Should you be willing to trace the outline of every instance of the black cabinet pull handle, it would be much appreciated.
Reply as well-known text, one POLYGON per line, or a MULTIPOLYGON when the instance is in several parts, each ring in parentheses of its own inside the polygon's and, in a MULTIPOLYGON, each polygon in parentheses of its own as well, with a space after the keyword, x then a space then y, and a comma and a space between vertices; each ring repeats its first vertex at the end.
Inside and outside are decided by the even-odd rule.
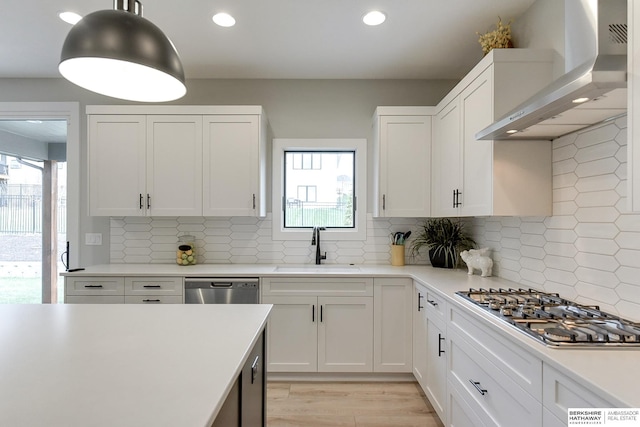
POLYGON ((147 209, 150 209, 151 205, 150 207, 150 196, 147 192, 147 209))
POLYGON ((84 285, 85 288, 103 288, 103 286, 101 285, 84 285))
POLYGON ((418 308, 417 306, 418 312, 422 309, 424 308, 421 304, 421 299, 425 297, 419 292, 418 295, 418 308))
POLYGON ((439 337, 438 350, 438 357, 442 357, 440 356, 446 352, 443 350, 442 349, 442 342, 445 338, 439 332, 438 337, 439 337))
POLYGON ((160 302, 160 299, 143 299, 143 302, 160 302))
POLYGON ((456 190, 453 190, 452 193, 452 207, 455 208, 456 208, 456 190))
POLYGON ((435 307, 439 305, 438 304, 436 301, 432 300, 427 300, 427 302, 431 305, 435 307))
POLYGON ((253 197, 253 201, 252 203, 253 209, 256 209, 256 195, 254 194, 251 196, 253 197))
POLYGON ((161 285, 145 285, 142 287, 147 288, 161 288, 161 285))
POLYGON ((470 379, 469 381, 476 389, 481 395, 485 395, 488 391, 486 389, 482 389, 480 383, 481 382, 477 382, 470 379))
POLYGON ((320 322, 323 322, 323 307, 324 306, 320 305, 320 322))
POLYGON ((142 193, 139 193, 139 209, 143 210, 143 197, 142 193))
POLYGON ((386 196, 387 195, 383 194, 382 199, 382 209, 385 210, 386 208, 386 196))
POLYGON ((312 305, 312 322, 315 322, 315 305, 312 305))
POLYGON ((454 191, 454 206, 452 207, 456 208, 462 205, 461 204, 459 197, 462 193, 457 189, 455 190, 454 191))
POLYGON ((258 355, 253 362, 251 366, 251 383, 252 385, 255 381, 255 379, 259 370, 259 362, 260 356, 258 355))

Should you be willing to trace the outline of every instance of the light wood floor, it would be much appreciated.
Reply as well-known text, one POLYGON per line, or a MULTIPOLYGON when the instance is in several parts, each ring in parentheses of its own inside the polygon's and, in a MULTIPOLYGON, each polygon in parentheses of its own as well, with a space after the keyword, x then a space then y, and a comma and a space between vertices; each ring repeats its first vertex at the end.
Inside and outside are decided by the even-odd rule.
POLYGON ((327 426, 372 427, 442 427, 442 424, 424 395, 416 383, 404 382, 397 383, 391 382, 378 383, 372 382, 355 383, 323 382, 267 382, 267 427, 290 427, 294 426, 315 427, 327 426))

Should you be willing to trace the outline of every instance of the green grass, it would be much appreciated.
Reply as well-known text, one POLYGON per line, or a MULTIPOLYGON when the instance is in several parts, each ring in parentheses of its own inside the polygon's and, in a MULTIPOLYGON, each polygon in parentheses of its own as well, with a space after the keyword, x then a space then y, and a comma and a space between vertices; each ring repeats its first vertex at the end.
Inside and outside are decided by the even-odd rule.
MULTIPOLYGON (((42 301, 41 278, 14 278, 0 277, 0 304, 40 304, 42 301)), ((58 301, 63 302, 63 281, 59 280, 58 301)))

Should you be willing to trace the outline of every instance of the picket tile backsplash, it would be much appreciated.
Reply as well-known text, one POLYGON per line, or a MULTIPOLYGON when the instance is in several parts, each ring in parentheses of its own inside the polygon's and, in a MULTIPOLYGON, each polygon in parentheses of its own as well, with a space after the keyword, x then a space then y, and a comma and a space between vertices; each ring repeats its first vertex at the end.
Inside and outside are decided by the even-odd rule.
MULTIPOLYGON (((640 319, 640 214, 626 214, 626 116, 615 120, 553 140, 553 215, 549 217, 493 217, 468 219, 469 229, 479 246, 491 248, 494 261, 493 274, 523 285, 559 293, 563 296, 587 304, 600 305, 601 309, 635 320, 640 319)), ((272 220, 270 215, 263 219, 242 217, 222 218, 197 217, 159 218, 122 217, 111 218, 111 263, 174 263, 177 236, 184 234, 194 234, 199 251, 198 261, 202 263, 242 263, 295 264, 313 262, 315 248, 307 241, 276 241, 272 239, 272 220)), ((367 216, 367 239, 363 241, 323 241, 322 250, 328 253, 327 263, 390 264, 389 234, 396 231, 418 230, 422 220, 401 218, 377 219, 367 216)), ((407 253, 406 264, 428 264, 425 254, 412 260, 407 253)))
POLYGON ((612 121, 553 140, 553 217, 501 218, 474 218, 471 222, 473 236, 479 245, 493 248, 494 268, 493 273, 527 286, 559 293, 563 296, 587 304, 599 305, 601 309, 635 320, 640 320, 640 214, 627 214, 626 203, 626 116, 612 121))

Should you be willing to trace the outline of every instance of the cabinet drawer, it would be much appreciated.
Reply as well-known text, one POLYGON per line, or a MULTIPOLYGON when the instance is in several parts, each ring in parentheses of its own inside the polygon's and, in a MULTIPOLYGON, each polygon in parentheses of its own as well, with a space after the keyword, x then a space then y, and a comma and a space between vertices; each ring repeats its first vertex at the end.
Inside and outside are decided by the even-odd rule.
POLYGON ((127 304, 182 304, 182 296, 166 295, 126 295, 123 301, 127 304))
POLYGON ((579 384, 558 370, 545 363, 543 366, 543 404, 553 415, 562 420, 567 420, 567 413, 569 408, 604 408, 615 407, 618 405, 613 405, 597 395, 595 390, 591 390, 579 384))
POLYGON ((124 295, 124 277, 65 277, 65 293, 67 296, 72 295, 83 295, 87 296, 92 295, 124 295))
POLYGON ((427 289, 427 293, 424 300, 424 305, 426 309, 428 318, 443 322, 445 321, 446 311, 447 306, 445 300, 440 297, 427 289))
POLYGON ((449 380, 464 399, 480 416, 484 423, 491 426, 523 426, 540 427, 542 420, 542 404, 494 365, 470 344, 456 334, 449 331, 450 344, 449 349, 450 353, 449 380))
POLYGON ((568 421, 566 417, 562 420, 553 415, 547 408, 543 408, 543 427, 566 427, 568 421))
POLYGON ((523 348, 517 345, 514 340, 510 340, 500 336, 490 329, 490 325, 483 322, 477 317, 452 308, 449 329, 456 332, 476 348, 495 365, 500 367, 503 372, 512 380, 538 400, 542 401, 542 364, 541 360, 530 354, 523 348))
POLYGON ((127 277, 125 280, 125 295, 152 295, 156 296, 163 295, 175 295, 179 296, 183 294, 183 278, 179 277, 127 277))
POLYGON ((262 280, 262 294, 266 296, 286 295, 289 296, 306 296, 310 295, 317 296, 373 296, 373 278, 340 278, 340 277, 321 279, 315 278, 289 278, 266 278, 262 280))
POLYGON ((125 297, 122 295, 103 295, 81 296, 71 295, 73 296, 65 296, 65 304, 121 304, 125 302, 125 297))
POLYGON ((453 385, 449 382, 448 391, 448 422, 442 420, 446 426, 465 427, 485 427, 485 425, 471 407, 453 385))

